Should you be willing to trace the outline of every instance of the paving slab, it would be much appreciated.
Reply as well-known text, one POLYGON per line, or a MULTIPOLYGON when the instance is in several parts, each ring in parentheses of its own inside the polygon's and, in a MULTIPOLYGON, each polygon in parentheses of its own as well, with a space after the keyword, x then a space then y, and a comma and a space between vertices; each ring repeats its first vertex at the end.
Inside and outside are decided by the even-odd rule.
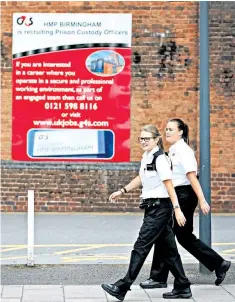
POLYGON ((151 300, 156 298, 157 299, 162 298, 163 293, 172 291, 173 288, 174 287, 169 285, 167 288, 150 289, 145 289, 146 292, 151 299, 151 300))
POLYGON ((48 286, 44 285, 26 285, 25 284, 23 293, 22 302, 46 302, 44 301, 51 302, 64 302, 64 297, 63 286, 49 285, 48 286))
MULTIPOLYGON (((103 298, 81 298, 80 300, 80 297, 78 301, 78 299, 65 299, 65 302, 107 302, 107 300, 103 298)), ((117 302, 117 300, 115 301, 117 302)))
MULTIPOLYGON (((151 302, 177 302, 175 301, 180 302, 190 301, 188 302, 196 301, 192 299, 194 298, 188 299, 167 299, 167 300, 163 298, 153 298, 152 297, 151 302)), ((203 301, 206 302, 208 301, 203 301)))
MULTIPOLYGON (((235 298, 235 284, 233 286, 233 284, 230 284, 226 285, 222 285, 223 288, 230 294, 235 298)), ((235 281, 234 279, 234 284, 235 282, 235 281)))
POLYGON ((91 299, 92 298, 105 298, 105 293, 103 289, 102 289, 100 285, 90 286, 73 286, 66 285, 64 288, 65 299, 73 298, 74 299, 87 298, 91 299))
MULTIPOLYGON (((132 291, 128 291, 127 295, 126 293, 125 301, 147 301, 149 302, 150 300, 147 294, 144 290, 130 290, 132 291)), ((110 297, 110 296, 111 295, 107 296, 110 297)), ((111 301, 110 299, 109 301, 111 301)))
POLYGON ((190 288, 192 288, 193 297, 195 302, 234 302, 235 300, 235 298, 226 291, 222 286, 204 285, 194 285, 190 288))
POLYGON ((1 298, 1 302, 21 302, 21 299, 16 299, 12 298, 14 299, 8 298, 5 299, 4 297, 2 300, 1 298))
MULTIPOLYGON (((125 300, 123 301, 131 302, 135 302, 133 301, 140 302, 138 301, 145 302, 150 302, 150 300, 146 292, 138 285, 133 285, 130 292, 129 290, 125 297, 125 300)), ((117 299, 107 293, 101 288, 105 294, 108 302, 112 302, 116 301, 117 302, 117 299)), ((80 300, 78 301, 80 302, 80 300)))
POLYGON ((2 298, 21 298, 22 296, 23 286, 21 285, 11 285, 7 286, 4 286, 2 292, 2 298))
POLYGON ((59 302, 63 301, 64 302, 64 298, 63 300, 59 299, 61 300, 56 299, 56 300, 52 298, 48 298, 48 296, 44 297, 34 297, 20 300, 22 301, 20 302, 59 302))
POLYGON ((24 285, 24 291, 27 290, 49 290, 63 293, 63 285, 24 285))
POLYGON ((210 297, 208 295, 203 298, 201 298, 193 297, 193 301, 198 302, 234 302, 235 300, 234 298, 222 297, 223 296, 218 297, 214 296, 210 297))
MULTIPOLYGON (((163 293, 172 291, 173 287, 174 286, 170 285, 166 288, 150 289, 145 289, 146 292, 149 297, 151 302, 158 302, 162 301, 172 302, 170 301, 174 302, 176 301, 175 299, 167 299, 167 300, 162 297, 163 293)), ((177 299, 177 301, 178 302, 185 302, 185 299, 177 299)), ((193 301, 193 299, 186 299, 189 301, 193 301)))

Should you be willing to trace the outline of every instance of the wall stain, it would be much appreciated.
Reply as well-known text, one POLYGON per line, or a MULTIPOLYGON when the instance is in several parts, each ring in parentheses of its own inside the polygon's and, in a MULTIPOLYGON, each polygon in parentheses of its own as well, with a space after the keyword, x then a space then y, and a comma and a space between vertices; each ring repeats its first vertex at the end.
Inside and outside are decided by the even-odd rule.
POLYGON ((180 45, 178 46, 175 41, 168 41, 170 42, 163 43, 160 47, 158 53, 157 52, 159 63, 159 69, 156 75, 154 75, 160 79, 162 79, 167 77, 175 79, 176 74, 178 72, 185 72, 190 66, 192 62, 191 58, 190 60, 190 55, 189 48, 185 46, 180 45))
POLYGON ((136 50, 133 54, 133 61, 135 64, 139 64, 141 61, 141 56, 136 50))
POLYGON ((9 52, 8 47, 7 48, 2 40, 1 42, 1 58, 2 58, 1 62, 1 66, 4 67, 10 67, 11 65, 11 61, 8 57, 9 52))
POLYGON ((220 76, 220 83, 222 83, 222 87, 223 86, 227 87, 232 85, 234 78, 234 71, 232 69, 228 68, 224 68, 221 73, 220 76))

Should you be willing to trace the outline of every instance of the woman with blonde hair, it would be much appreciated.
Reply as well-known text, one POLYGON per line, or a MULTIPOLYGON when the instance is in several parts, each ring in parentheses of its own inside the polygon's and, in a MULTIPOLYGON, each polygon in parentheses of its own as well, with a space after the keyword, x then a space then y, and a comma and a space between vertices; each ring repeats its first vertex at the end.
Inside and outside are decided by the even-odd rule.
POLYGON ((112 284, 102 284, 102 287, 106 292, 120 300, 123 301, 127 292, 138 275, 143 265, 146 258, 154 244, 156 248, 164 251, 164 259, 174 277, 174 288, 172 292, 163 294, 163 298, 168 298, 174 293, 175 298, 190 298, 192 295, 190 288, 190 283, 185 274, 180 256, 178 252, 172 228, 172 213, 174 210, 177 223, 182 227, 186 221, 184 216, 180 208, 176 194, 173 186, 171 166, 164 152, 162 141, 160 134, 156 127, 152 125, 146 125, 142 130, 138 139, 144 152, 142 157, 139 175, 121 189, 111 194, 108 200, 114 201, 122 195, 131 191, 142 185, 141 203, 140 208, 144 209, 144 216, 143 223, 139 231, 139 235, 132 251, 128 270, 125 277, 112 284))

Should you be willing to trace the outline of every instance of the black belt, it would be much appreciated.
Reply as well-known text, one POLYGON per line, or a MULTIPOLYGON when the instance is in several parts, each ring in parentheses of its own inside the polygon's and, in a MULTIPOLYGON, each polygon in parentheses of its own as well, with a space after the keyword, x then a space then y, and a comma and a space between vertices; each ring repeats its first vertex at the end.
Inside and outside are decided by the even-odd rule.
POLYGON ((146 199, 142 199, 142 200, 139 206, 140 209, 145 209, 150 207, 159 205, 163 202, 169 202, 170 198, 148 198, 146 199))
POLYGON ((191 185, 190 184, 186 185, 176 186, 175 189, 178 188, 182 188, 180 189, 191 187, 191 185))
POLYGON ((191 190, 192 188, 192 186, 190 185, 184 185, 180 186, 176 186, 175 189, 176 192, 179 192, 187 190, 191 190))

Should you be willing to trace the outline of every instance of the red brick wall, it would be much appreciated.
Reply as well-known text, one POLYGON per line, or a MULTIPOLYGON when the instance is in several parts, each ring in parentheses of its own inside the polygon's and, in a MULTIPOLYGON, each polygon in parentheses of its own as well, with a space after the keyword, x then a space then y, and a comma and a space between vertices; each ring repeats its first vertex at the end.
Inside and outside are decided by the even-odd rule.
POLYGON ((212 195, 213 207, 216 211, 235 212, 235 29, 235 2, 220 1, 210 2, 209 34, 210 48, 210 80, 211 86, 210 90, 211 108, 211 144, 212 188, 212 195))
MULTIPOLYGON (((198 69, 198 28, 199 8, 197 2, 159 2, 155 1, 143 2, 114 1, 110 2, 53 2, 1 2, 2 10, 2 31, 1 35, 2 57, 2 144, 1 148, 2 160, 2 210, 13 211, 19 211, 26 210, 27 189, 34 189, 36 198, 36 211, 55 210, 61 211, 108 210, 130 211, 138 209, 138 191, 125 197, 116 204, 110 204, 107 200, 110 193, 121 185, 126 183, 137 174, 141 151, 137 142, 140 127, 147 123, 155 123, 163 133, 165 122, 172 117, 180 117, 189 124, 191 145, 197 152, 199 148, 198 135, 199 118, 198 69), (49 164, 17 163, 11 161, 11 55, 12 33, 12 16, 13 12, 92 13, 132 13, 133 21, 132 57, 131 138, 131 164, 94 164, 90 165, 78 164, 49 164), (160 34, 166 35, 161 39, 160 34)), ((234 143, 234 117, 235 81, 234 64, 235 60, 234 47, 234 30, 235 16, 233 12, 234 2, 210 2, 210 9, 211 81, 211 145, 212 167, 212 195, 213 211, 235 212, 235 201, 234 182, 235 178, 234 143)))

